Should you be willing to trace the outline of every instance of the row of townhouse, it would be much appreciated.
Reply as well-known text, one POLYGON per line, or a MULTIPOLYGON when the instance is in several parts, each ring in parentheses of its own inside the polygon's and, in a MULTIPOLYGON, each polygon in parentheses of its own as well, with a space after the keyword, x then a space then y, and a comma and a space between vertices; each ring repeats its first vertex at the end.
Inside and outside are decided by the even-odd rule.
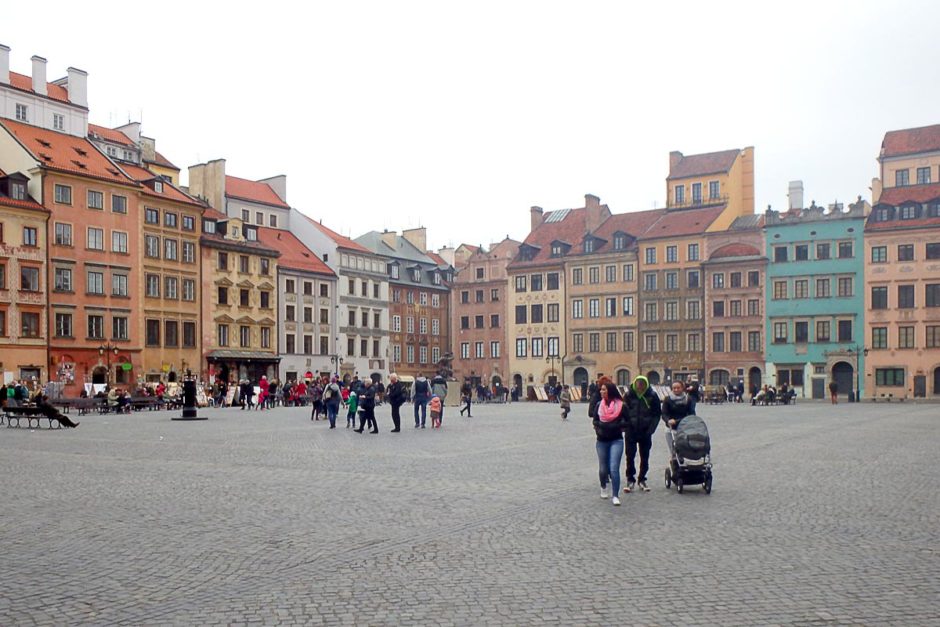
POLYGON ((189 370, 207 380, 275 377, 288 381, 324 373, 385 379, 394 367, 413 372, 435 370, 435 362, 450 353, 449 288, 453 267, 426 248, 424 230, 364 237, 373 243, 371 248, 329 229, 288 204, 286 176, 254 180, 228 175, 224 158, 188 167, 188 186, 181 186, 180 169, 156 150, 156 141, 141 134, 139 122, 112 129, 88 123, 87 73, 70 67, 64 79, 47 82, 45 58, 32 57, 32 77, 9 71, 9 48, 0 45, 0 368, 5 378, 60 381, 66 395, 78 395, 87 383, 133 384, 177 379, 189 370), (391 329, 394 320, 415 320, 417 331, 393 335, 391 329))
MULTIPOLYGON (((547 212, 533 206, 530 233, 506 263, 506 281, 489 289, 509 292, 509 298, 462 320, 486 321, 487 315, 505 320, 504 338, 487 342, 507 347, 508 363, 502 366, 481 340, 463 342, 455 321, 455 341, 477 375, 508 377, 518 386, 536 386, 561 380, 585 388, 596 376, 607 375, 623 386, 641 373, 655 383, 694 379, 711 385, 742 384, 750 391, 764 384, 789 385, 804 397, 823 398, 833 380, 842 395, 876 398, 940 396, 940 182, 940 125, 886 133, 880 156, 881 176, 873 182, 874 206, 859 197, 856 203, 804 207, 802 182, 790 183, 788 210, 753 213, 753 148, 687 156, 671 153, 666 208, 613 215, 594 195, 586 195, 584 207, 547 212)), ((454 295, 482 297, 480 289, 461 288, 467 268, 459 270, 454 295)))

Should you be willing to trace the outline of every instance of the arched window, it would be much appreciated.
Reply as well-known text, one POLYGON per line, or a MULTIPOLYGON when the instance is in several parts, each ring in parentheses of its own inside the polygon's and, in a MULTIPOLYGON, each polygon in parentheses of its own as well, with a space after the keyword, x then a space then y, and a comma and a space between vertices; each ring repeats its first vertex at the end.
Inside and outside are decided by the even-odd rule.
POLYGON ((629 387, 632 381, 631 380, 630 371, 626 369, 621 369, 616 372, 617 384, 620 387, 625 388, 629 387))

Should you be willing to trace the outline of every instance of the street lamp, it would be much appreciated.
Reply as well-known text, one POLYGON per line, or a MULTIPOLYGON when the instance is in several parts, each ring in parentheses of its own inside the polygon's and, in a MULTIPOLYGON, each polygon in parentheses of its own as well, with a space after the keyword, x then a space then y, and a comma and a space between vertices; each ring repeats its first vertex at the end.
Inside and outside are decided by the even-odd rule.
POLYGON ((343 358, 336 354, 331 355, 330 361, 333 366, 335 376, 338 378, 338 369, 343 362, 343 358))
POLYGON ((111 381, 111 355, 117 356, 119 352, 119 347, 108 343, 98 347, 99 356, 106 356, 108 379, 107 383, 110 387, 111 381))
MULTIPOLYGON (((859 356, 863 355, 867 357, 869 350, 868 348, 864 348, 856 343, 854 348, 855 362, 856 385, 855 386, 855 402, 861 402, 860 383, 860 363, 859 356)), ((853 349, 850 348, 848 352, 852 355, 853 349)))
POLYGON ((545 359, 546 363, 551 363, 551 375, 550 377, 552 385, 555 385, 555 381, 556 377, 555 372, 555 362, 556 356, 553 352, 545 359))

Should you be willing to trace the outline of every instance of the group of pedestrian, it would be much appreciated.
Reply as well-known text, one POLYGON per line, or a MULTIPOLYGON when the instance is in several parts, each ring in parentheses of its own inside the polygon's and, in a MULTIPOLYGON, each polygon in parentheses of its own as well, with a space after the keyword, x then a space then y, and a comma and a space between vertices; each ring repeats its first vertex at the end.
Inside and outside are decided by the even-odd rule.
MULTIPOLYGON (((667 397, 662 401, 645 376, 635 377, 624 397, 616 385, 607 377, 602 377, 593 386, 588 409, 596 434, 596 450, 598 457, 601 498, 612 500, 613 505, 619 506, 621 489, 620 466, 624 455, 627 461, 625 494, 638 490, 648 492, 647 476, 653 436, 660 422, 665 421, 669 429, 674 429, 684 417, 695 413, 697 398, 687 390, 684 382, 674 381, 667 397), (639 467, 635 462, 639 454, 639 467)), ((568 417, 564 410, 565 402, 562 397, 563 419, 568 417)))

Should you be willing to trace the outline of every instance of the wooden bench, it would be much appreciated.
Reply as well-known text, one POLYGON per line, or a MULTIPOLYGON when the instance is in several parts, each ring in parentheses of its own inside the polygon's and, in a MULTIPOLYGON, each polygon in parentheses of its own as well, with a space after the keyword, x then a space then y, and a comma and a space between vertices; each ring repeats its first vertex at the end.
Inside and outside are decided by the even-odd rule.
POLYGON ((50 429, 55 428, 63 428, 58 419, 44 415, 39 407, 33 406, 4 407, 4 417, 8 427, 21 427, 21 420, 27 419, 27 428, 40 428, 44 419, 48 421, 50 429))
POLYGON ((135 411, 139 411, 145 409, 149 411, 158 410, 163 406, 164 402, 157 397, 145 396, 141 396, 139 397, 131 397, 129 404, 130 408, 135 411))

